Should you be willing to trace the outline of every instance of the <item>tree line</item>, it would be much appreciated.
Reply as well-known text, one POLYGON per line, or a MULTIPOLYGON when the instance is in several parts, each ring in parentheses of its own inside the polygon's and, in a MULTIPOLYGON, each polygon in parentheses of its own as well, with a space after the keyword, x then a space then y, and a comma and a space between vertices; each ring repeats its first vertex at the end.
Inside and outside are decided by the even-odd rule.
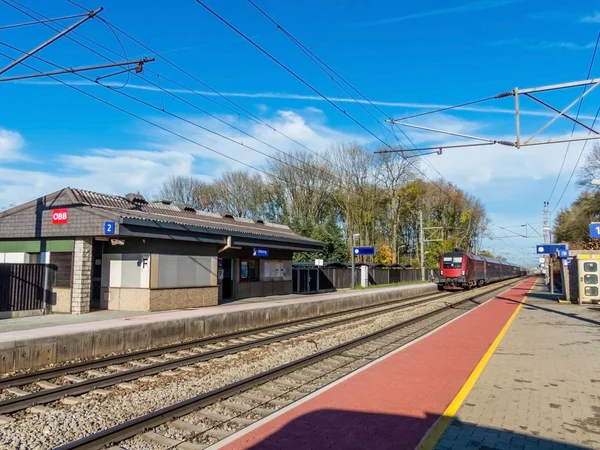
POLYGON ((583 166, 578 172, 577 183, 583 190, 575 201, 569 206, 561 209, 557 215, 554 224, 554 237, 556 242, 568 242, 571 249, 600 249, 600 243, 596 240, 589 237, 589 223, 600 221, 600 191, 591 185, 592 179, 600 179, 600 145, 595 144, 586 156, 583 166))
POLYGON ((245 218, 259 217, 265 220, 289 225, 298 234, 325 242, 323 254, 298 254, 298 260, 310 261, 318 257, 328 261, 350 261, 353 234, 360 234, 355 245, 374 245, 377 251, 373 263, 405 263, 418 267, 419 247, 419 211, 422 211, 427 242, 426 249, 426 267, 436 268, 440 254, 458 247, 470 252, 484 234, 488 221, 484 207, 479 200, 446 181, 426 181, 418 176, 417 159, 412 159, 410 165, 399 153, 373 153, 357 143, 335 145, 321 155, 300 151, 274 154, 263 168, 268 175, 241 170, 227 172, 213 182, 206 182, 189 176, 173 176, 163 183, 156 195, 159 199, 190 205, 199 210, 221 213, 227 212, 245 218))

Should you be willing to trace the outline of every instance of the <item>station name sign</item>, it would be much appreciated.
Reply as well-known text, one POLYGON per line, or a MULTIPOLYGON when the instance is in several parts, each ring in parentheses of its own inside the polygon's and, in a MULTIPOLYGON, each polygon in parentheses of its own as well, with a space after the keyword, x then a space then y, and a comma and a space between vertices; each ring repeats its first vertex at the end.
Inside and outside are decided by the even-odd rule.
POLYGON ((375 248, 373 247, 354 247, 353 249, 353 253, 355 256, 362 255, 375 255, 375 248))
POLYGON ((254 248, 253 251, 253 256, 260 257, 268 257, 269 255, 269 250, 264 248, 254 248))
POLYGON ((68 222, 68 209, 64 208, 60 209, 56 209, 52 210, 51 223, 54 224, 67 224, 68 222))
POLYGON ((568 255, 568 248, 567 244, 552 244, 541 244, 536 246, 536 254, 547 254, 556 255, 557 253, 560 255, 568 255))

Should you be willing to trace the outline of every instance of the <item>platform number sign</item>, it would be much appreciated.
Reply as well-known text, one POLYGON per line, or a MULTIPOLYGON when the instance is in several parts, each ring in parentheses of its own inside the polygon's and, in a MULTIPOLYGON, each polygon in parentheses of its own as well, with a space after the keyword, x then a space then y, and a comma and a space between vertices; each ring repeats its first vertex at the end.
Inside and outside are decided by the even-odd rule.
POLYGON ((593 238, 600 238, 600 223, 596 222, 590 224, 590 237, 593 238))
POLYGON ((54 224, 67 224, 68 222, 68 209, 56 209, 52 210, 51 223, 54 224))
POLYGON ((104 223, 104 234, 109 235, 115 234, 115 222, 108 221, 104 223))

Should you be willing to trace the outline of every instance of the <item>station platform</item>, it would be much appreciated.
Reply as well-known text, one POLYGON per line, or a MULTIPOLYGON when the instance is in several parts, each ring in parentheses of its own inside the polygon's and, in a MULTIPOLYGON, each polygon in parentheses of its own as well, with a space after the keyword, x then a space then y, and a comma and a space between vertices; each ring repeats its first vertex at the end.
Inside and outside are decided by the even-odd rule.
POLYGON ((231 302, 218 306, 159 312, 100 311, 81 315, 50 315, 0 320, 0 374, 18 370, 35 368, 57 363, 149 348, 217 334, 221 334, 354 309, 359 307, 380 304, 404 298, 437 292, 437 284, 427 282, 388 287, 310 295, 290 295, 261 298, 252 298, 231 302))
POLYGON ((535 278, 531 278, 423 337, 241 431, 211 448, 232 450, 309 449, 481 449, 567 449, 600 448, 600 401, 596 395, 600 381, 600 341, 598 330, 600 323, 600 308, 563 305, 548 299, 547 288, 535 278))

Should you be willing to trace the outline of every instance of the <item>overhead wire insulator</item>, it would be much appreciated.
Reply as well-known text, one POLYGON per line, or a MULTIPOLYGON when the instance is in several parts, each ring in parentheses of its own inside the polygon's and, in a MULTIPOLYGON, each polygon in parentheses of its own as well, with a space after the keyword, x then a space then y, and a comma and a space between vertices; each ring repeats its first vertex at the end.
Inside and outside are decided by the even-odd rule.
POLYGON ((514 91, 506 91, 508 92, 501 93, 496 95, 494 98, 498 99, 507 97, 516 95, 515 94, 514 91))

